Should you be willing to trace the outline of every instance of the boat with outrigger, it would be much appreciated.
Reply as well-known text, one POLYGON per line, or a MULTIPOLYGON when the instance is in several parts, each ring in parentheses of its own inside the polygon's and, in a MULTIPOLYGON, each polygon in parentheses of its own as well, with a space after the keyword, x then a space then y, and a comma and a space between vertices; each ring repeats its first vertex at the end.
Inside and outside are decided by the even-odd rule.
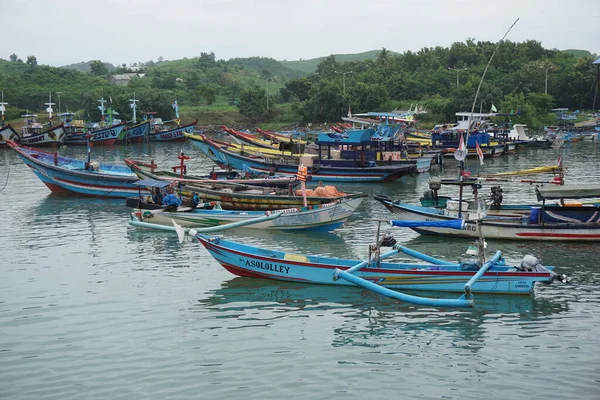
MULTIPOLYGON (((475 307, 474 294, 495 294, 532 295, 536 283, 550 284, 555 281, 569 283, 569 278, 554 272, 554 267, 541 265, 540 261, 532 255, 525 256, 520 265, 509 265, 498 250, 489 260, 485 255, 485 240, 481 237, 469 254, 476 254, 477 258, 452 262, 436 258, 400 245, 391 235, 380 235, 381 221, 379 221, 376 244, 369 246, 369 257, 365 261, 318 255, 302 255, 244 244, 209 235, 210 231, 206 228, 201 230, 189 229, 187 233, 199 241, 224 268, 233 274, 245 277, 328 285, 354 285, 397 300, 420 305, 438 307, 475 307), (447 293, 458 292, 462 295, 457 299, 423 297, 400 292, 400 290, 422 291, 447 293), (419 259, 417 263, 399 263, 382 261, 400 253, 419 259), (382 253, 384 247, 392 248, 382 253)), ((465 220, 437 222, 425 221, 393 221, 392 226, 443 225, 449 229, 461 229, 465 220)), ((183 229, 174 224, 183 241, 183 229)))
MULTIPOLYGON (((261 224, 267 221, 284 218, 284 212, 262 214, 257 217, 227 224, 200 228, 184 228, 171 218, 172 227, 162 224, 157 225, 145 223, 139 219, 143 214, 133 216, 129 224, 136 226, 150 227, 177 232, 180 242, 184 241, 186 233, 198 240, 225 269, 238 276, 294 282, 329 285, 355 285, 394 299, 420 305, 439 307, 474 307, 474 293, 531 295, 537 282, 549 284, 556 280, 566 283, 570 280, 567 276, 556 274, 551 266, 545 267, 532 255, 525 256, 519 266, 509 265, 498 250, 493 257, 486 259, 486 243, 479 228, 479 237, 474 246, 468 250, 466 254, 477 255, 475 259, 461 260, 454 262, 438 259, 398 244, 390 234, 381 235, 381 224, 385 220, 379 220, 375 244, 369 246, 368 260, 357 260, 317 255, 306 255, 274 250, 227 240, 211 233, 239 227, 261 224), (442 292, 459 292, 463 294, 457 299, 421 297, 404 293, 397 290, 420 290, 442 292), (400 253, 408 255, 422 261, 415 263, 394 263, 382 261, 400 253), (384 247, 392 247, 389 251, 382 253, 384 247)), ((450 221, 437 222, 431 221, 390 221, 391 225, 405 227, 437 225, 450 229, 462 229, 465 223, 461 218, 450 221)), ((485 213, 481 210, 475 221, 478 227, 485 213)), ((302 166, 298 174, 304 176, 300 181, 305 182, 306 168, 302 166)))

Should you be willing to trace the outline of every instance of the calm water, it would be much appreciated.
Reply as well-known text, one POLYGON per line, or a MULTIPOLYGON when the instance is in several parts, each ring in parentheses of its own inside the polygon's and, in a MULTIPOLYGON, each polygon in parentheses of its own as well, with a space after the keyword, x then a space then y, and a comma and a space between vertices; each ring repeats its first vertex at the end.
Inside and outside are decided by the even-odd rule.
MULTIPOLYGON (((187 241, 180 245, 172 235, 130 228, 124 201, 54 196, 10 150, 0 150, 0 261, 0 399, 10 399, 223 398, 282 399, 444 398, 449 399, 581 399, 600 398, 600 250, 597 244, 567 244, 536 242, 490 242, 490 250, 501 249, 510 261, 518 262, 524 254, 532 254, 574 278, 571 285, 538 287, 533 297, 476 296, 475 310, 440 310, 399 303, 356 288, 319 287, 235 277, 220 267, 197 242, 187 241)), ((334 234, 269 233, 251 230, 223 233, 231 239, 297 252, 365 257, 374 238, 375 223, 366 218, 390 218, 389 212, 369 197, 341 230, 334 234)), ((147 145, 94 150, 94 158, 121 164, 124 157, 153 159, 163 168, 175 165, 181 148, 194 157, 188 169, 206 173, 213 166, 189 145, 147 145)), ((433 175, 456 176, 456 163, 452 160, 436 171, 384 185, 344 185, 342 189, 384 194, 416 203, 433 175)), ((600 144, 585 142, 567 147, 563 158, 568 166, 567 182, 600 182, 600 144)), ((393 230, 397 240, 413 248, 453 260, 461 256, 470 241, 421 237, 409 230, 393 230)), ((487 171, 502 171, 555 163, 557 150, 529 150, 485 162, 487 171)), ((505 185, 505 202, 534 201, 533 188, 526 185, 505 185)), ((60 149, 61 154, 83 157, 84 149, 60 149)))

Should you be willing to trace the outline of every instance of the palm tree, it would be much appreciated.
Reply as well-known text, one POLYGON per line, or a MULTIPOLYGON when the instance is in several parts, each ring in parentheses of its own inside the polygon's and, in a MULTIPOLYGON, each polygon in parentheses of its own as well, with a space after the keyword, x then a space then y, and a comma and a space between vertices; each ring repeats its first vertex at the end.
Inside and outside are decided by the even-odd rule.
POLYGON ((379 53, 376 61, 378 64, 382 64, 384 65, 388 63, 389 61, 390 52, 384 47, 382 47, 382 49, 379 53))

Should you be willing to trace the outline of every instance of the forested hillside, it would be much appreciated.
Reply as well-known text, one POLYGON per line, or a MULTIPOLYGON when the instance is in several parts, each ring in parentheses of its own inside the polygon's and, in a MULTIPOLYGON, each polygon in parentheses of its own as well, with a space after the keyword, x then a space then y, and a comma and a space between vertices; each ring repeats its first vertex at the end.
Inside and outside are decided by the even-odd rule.
MULTIPOLYGON (((99 116, 97 100, 104 96, 125 119, 132 118, 128 100, 135 96, 140 102, 140 110, 157 111, 165 120, 173 117, 172 103, 176 98, 180 105, 184 119, 200 118, 201 123, 264 122, 291 123, 337 121, 351 109, 354 113, 407 107, 418 102, 429 110, 428 118, 433 121, 452 121, 455 112, 470 110, 481 75, 495 47, 496 43, 467 40, 448 47, 424 48, 416 52, 394 53, 386 49, 352 55, 335 55, 315 60, 279 62, 273 59, 259 57, 216 60, 214 53, 202 53, 196 57, 170 61, 164 59, 110 69, 111 65, 96 59, 89 64, 89 73, 71 67, 60 68, 38 65, 35 56, 28 56, 25 62, 14 54, 7 60, 0 60, 0 87, 8 104, 7 119, 17 119, 24 111, 41 112, 51 91, 56 103, 60 94, 60 110, 77 111, 81 118, 96 120, 99 116), (116 85, 113 76, 130 72, 131 79, 125 85, 116 85)), ((520 110, 515 122, 528 123, 534 129, 550 122, 547 111, 554 107, 567 107, 573 109, 590 109, 594 98, 595 68, 591 64, 595 56, 581 51, 561 51, 543 48, 537 40, 518 43, 508 41, 501 44, 483 83, 476 109, 489 110, 492 105, 505 112, 520 110)))

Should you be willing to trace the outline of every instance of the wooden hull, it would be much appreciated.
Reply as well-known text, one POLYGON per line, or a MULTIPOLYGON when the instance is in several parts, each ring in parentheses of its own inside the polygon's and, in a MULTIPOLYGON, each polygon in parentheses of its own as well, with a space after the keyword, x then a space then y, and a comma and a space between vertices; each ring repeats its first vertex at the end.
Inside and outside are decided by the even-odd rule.
MULTIPOLYGON (((285 210, 280 210, 282 215, 276 219, 261 222, 251 225, 251 229, 284 230, 295 230, 330 231, 340 227, 353 213, 363 200, 363 198, 354 198, 326 204, 313 208, 305 208, 285 210)), ((210 227, 245 221, 265 215, 264 212, 192 209, 191 211, 168 212, 163 210, 151 211, 137 211, 132 214, 132 218, 137 218, 141 221, 167 226, 172 226, 172 220, 185 227, 210 227)))
POLYGON ((146 121, 127 128, 125 132, 126 142, 131 143, 142 143, 147 137, 150 130, 150 121, 146 121))
MULTIPOLYGON (((268 211, 303 207, 303 198, 288 189, 255 186, 248 184, 241 185, 237 184, 232 184, 226 181, 220 181, 216 183, 182 181, 176 183, 176 191, 184 199, 188 201, 193 197, 193 193, 197 193, 203 203, 215 201, 220 203, 222 208, 228 210, 263 211, 268 211)), ((307 196, 307 205, 312 206, 329 203, 333 201, 352 198, 367 197, 366 194, 358 193, 349 195, 343 193, 333 197, 307 196)), ((127 164, 132 166, 133 171, 142 179, 157 179, 147 175, 131 164, 127 164)))
POLYGON ((62 145, 65 139, 65 134, 63 125, 58 125, 47 130, 41 133, 25 136, 20 136, 18 140, 21 145, 33 147, 57 147, 62 145))
POLYGON ((243 178, 234 178, 238 175, 235 171, 229 172, 223 171, 211 173, 211 176, 195 176, 185 175, 181 179, 179 174, 166 171, 161 171, 153 170, 150 165, 139 161, 125 159, 125 163, 142 179, 162 180, 176 182, 215 184, 226 183, 276 188, 284 188, 295 187, 301 183, 294 177, 243 178))
POLYGON ((124 126, 121 124, 86 133, 82 132, 69 135, 65 140, 65 144, 70 145, 87 145, 88 141, 88 135, 91 135, 89 142, 95 146, 112 146, 116 144, 119 137, 122 133, 124 126))
POLYGON ((279 150, 279 145, 269 140, 263 140, 251 134, 243 132, 236 131, 223 126, 224 131, 235 138, 242 142, 251 146, 273 150, 279 150))
MULTIPOLYGON (((489 145, 491 146, 486 145, 480 146, 485 158, 486 157, 497 157, 503 154, 505 150, 503 143, 498 145, 489 145)), ((457 148, 444 148, 444 157, 454 157, 454 153, 457 148)), ((467 148, 467 157, 479 157, 475 148, 467 148)))
MULTIPOLYGON (((529 222, 528 216, 524 217, 506 218, 485 218, 481 224, 482 235, 487 239, 565 241, 600 241, 600 222, 580 223, 546 223, 542 224, 529 222)), ((445 221, 455 219, 455 216, 446 216, 443 210, 434 209, 383 200, 378 200, 392 212, 397 219, 419 221, 445 221)), ((479 238, 476 223, 467 221, 462 230, 446 228, 428 227, 410 228, 419 233, 424 234, 475 238, 479 238)))
MULTIPOLYGON (((217 238, 198 234, 197 239, 223 267, 235 275, 258 278, 319 284, 352 286, 344 279, 332 280, 335 269, 346 270, 362 261, 318 256, 308 256, 263 249, 217 238)), ((469 270, 458 264, 435 265, 429 264, 404 264, 383 262, 378 266, 367 266, 358 273, 363 279, 389 289, 402 290, 418 290, 448 292, 464 292, 466 283, 478 269, 469 270)), ((552 281, 552 272, 521 272, 502 263, 493 265, 473 286, 473 291, 477 293, 518 294, 531 294, 536 281, 552 281)))
MULTIPOLYGON (((130 169, 124 166, 117 166, 106 164, 99 164, 98 170, 86 170, 84 161, 59 156, 51 153, 43 152, 31 148, 19 146, 10 140, 7 144, 15 150, 21 159, 52 192, 73 194, 97 197, 120 198, 125 198, 139 194, 140 188, 132 184, 139 180, 136 175, 132 173, 130 169)), ((145 195, 150 193, 142 188, 141 193, 145 195)))
POLYGON ((158 132, 149 132, 148 137, 150 141, 172 141, 181 142, 187 140, 186 133, 189 134, 193 133, 197 121, 193 121, 195 122, 185 125, 169 130, 158 132))
MULTIPOLYGON (((339 167, 314 165, 308 169, 308 173, 309 179, 316 181, 339 182, 383 182, 396 181, 413 170, 416 166, 412 165, 401 165, 366 167, 339 167)), ((219 166, 223 168, 232 168, 241 170, 249 168, 255 171, 270 173, 276 173, 280 175, 296 175, 298 170, 298 164, 287 164, 279 163, 274 160, 266 161, 243 156, 239 154, 228 151, 221 148, 210 140, 204 137, 200 140, 190 137, 190 141, 219 166)))
POLYGON ((3 127, 0 127, 0 148, 7 147, 7 142, 5 141, 9 140, 18 141, 19 136, 15 130, 14 130, 10 124, 7 125, 3 127))

